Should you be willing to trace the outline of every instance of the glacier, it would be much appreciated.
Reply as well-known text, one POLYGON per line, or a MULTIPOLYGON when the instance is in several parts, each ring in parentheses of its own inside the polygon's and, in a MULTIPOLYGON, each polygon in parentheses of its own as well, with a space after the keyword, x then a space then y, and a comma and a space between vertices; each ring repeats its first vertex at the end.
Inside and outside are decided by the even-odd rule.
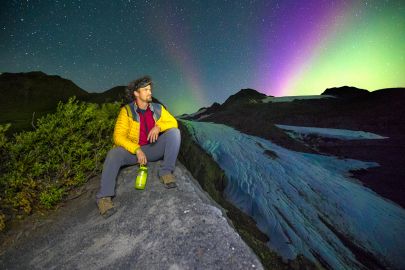
POLYGON ((369 132, 340 129, 327 128, 311 127, 296 126, 276 124, 275 126, 287 131, 287 132, 291 137, 295 136, 289 132, 291 132, 306 135, 312 134, 317 135, 323 137, 339 139, 344 140, 371 139, 387 139, 388 137, 383 136, 373 133, 369 132))
POLYGON ((206 122, 199 122, 180 120, 190 133, 194 141, 210 154, 224 171, 229 181, 223 194, 226 198, 244 212, 254 218, 258 226, 269 238, 268 246, 279 253, 285 259, 293 259, 300 253, 317 264, 327 265, 333 269, 364 269, 364 266, 348 246, 348 242, 369 254, 383 266, 389 268, 405 269, 405 261, 402 256, 405 252, 405 210, 398 205, 380 196, 351 177, 350 171, 379 166, 377 163, 292 151, 277 145, 266 139, 245 134, 225 125, 206 122))

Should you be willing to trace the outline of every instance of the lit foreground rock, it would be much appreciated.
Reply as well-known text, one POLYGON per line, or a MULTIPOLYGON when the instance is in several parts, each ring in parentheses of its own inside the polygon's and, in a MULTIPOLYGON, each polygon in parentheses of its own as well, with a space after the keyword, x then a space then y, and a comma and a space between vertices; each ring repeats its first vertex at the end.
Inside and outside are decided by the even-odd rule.
POLYGON ((132 166, 122 169, 118 178, 117 193, 114 203, 119 204, 117 213, 106 220, 99 215, 94 199, 98 187, 99 176, 87 184, 82 195, 66 204, 52 219, 42 223, 26 236, 22 236, 0 256, 0 269, 7 269, 207 269, 263 269, 257 257, 233 229, 219 208, 199 187, 196 181, 182 164, 178 163, 175 171, 178 189, 165 189, 157 177, 158 163, 149 163, 149 176, 146 189, 142 191, 134 190, 133 185, 138 166, 132 166))

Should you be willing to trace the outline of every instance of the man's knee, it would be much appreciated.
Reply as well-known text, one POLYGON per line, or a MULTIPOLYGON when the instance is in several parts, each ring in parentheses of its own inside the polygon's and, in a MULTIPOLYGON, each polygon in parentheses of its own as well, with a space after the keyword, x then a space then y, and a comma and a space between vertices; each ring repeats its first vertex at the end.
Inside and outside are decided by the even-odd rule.
POLYGON ((167 134, 165 135, 168 136, 172 139, 176 140, 180 140, 181 138, 180 130, 177 128, 172 128, 166 131, 167 134))
POLYGON ((115 147, 109 150, 109 151, 107 154, 106 160, 108 160, 111 162, 117 162, 121 163, 125 157, 125 151, 127 151, 127 150, 120 146, 119 147, 115 147))

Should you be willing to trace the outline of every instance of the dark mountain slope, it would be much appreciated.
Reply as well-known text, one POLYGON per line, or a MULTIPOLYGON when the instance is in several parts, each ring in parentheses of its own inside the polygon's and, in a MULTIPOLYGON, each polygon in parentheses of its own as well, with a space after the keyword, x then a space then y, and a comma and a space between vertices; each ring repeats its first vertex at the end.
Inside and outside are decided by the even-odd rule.
MULTIPOLYGON (((89 93, 78 86, 71 81, 55 75, 48 75, 39 71, 24 73, 4 73, 0 75, 0 92, 1 96, 0 103, 0 124, 11 123, 12 125, 8 134, 32 128, 32 123, 35 124, 36 119, 49 113, 55 112, 58 103, 67 101, 70 97, 75 96, 78 100, 96 103, 114 102, 115 101, 120 102, 125 100, 125 86, 117 86, 101 93, 89 93)), ((154 98, 154 102, 160 102, 154 98)))
POLYGON ((0 89, 2 97, 0 104, 3 108, 9 109, 15 106, 34 108, 49 108, 59 101, 65 101, 70 97, 74 95, 81 99, 89 94, 71 81, 60 77, 60 76, 49 75, 38 71, 39 72, 17 73, 4 73, 0 75, 0 89))

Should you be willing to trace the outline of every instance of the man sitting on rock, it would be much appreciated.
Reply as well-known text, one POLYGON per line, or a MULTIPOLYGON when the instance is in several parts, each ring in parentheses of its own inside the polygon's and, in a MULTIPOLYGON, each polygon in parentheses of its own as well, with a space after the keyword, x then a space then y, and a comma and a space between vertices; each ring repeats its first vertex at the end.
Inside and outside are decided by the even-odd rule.
POLYGON ((133 101, 121 108, 116 122, 113 136, 114 146, 108 153, 103 166, 100 190, 96 196, 98 208, 102 216, 107 217, 115 212, 114 206, 111 199, 115 194, 116 179, 121 166, 139 164, 143 165, 150 161, 164 160, 158 172, 160 180, 166 188, 173 188, 177 187, 173 173, 180 146, 181 138, 176 119, 160 104, 152 102, 152 82, 150 77, 145 76, 130 83, 127 88, 127 92, 133 101))

